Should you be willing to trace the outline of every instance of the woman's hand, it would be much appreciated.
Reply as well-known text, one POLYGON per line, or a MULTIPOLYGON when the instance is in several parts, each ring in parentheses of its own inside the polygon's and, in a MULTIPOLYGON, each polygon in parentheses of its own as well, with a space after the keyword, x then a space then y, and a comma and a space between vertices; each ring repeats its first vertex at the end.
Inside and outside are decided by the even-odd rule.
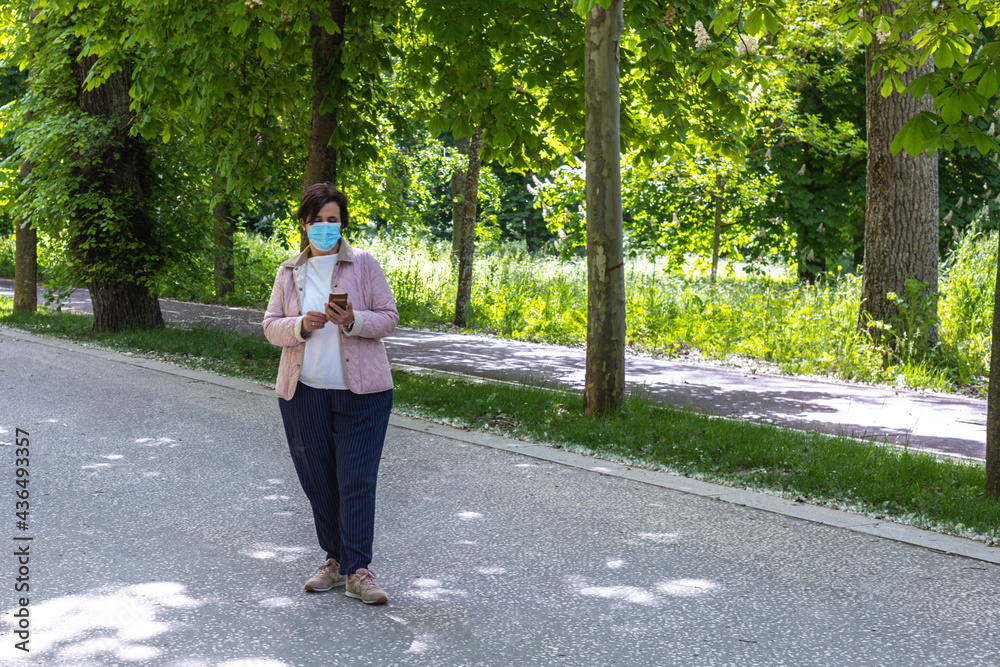
POLYGON ((302 325, 302 329, 306 331, 315 331, 323 328, 326 324, 328 320, 327 316, 325 313, 317 311, 308 311, 303 319, 302 325))
POLYGON ((349 326, 355 321, 355 317, 352 304, 348 299, 345 307, 341 308, 329 302, 325 304, 325 316, 328 321, 338 325, 349 326))

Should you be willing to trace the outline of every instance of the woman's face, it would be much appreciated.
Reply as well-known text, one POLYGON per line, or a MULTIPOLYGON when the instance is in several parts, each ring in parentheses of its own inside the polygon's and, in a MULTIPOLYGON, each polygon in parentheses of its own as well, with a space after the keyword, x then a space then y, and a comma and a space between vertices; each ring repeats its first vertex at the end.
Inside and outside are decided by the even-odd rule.
MULTIPOLYGON (((300 219, 300 224, 304 234, 308 234, 308 223, 317 222, 322 222, 341 223, 339 205, 334 201, 330 201, 325 204, 312 216, 312 220, 305 221, 300 219)), ((322 251, 316 248, 310 240, 311 250, 314 255, 327 255, 335 253, 339 251, 339 240, 333 248, 326 251, 322 251)))

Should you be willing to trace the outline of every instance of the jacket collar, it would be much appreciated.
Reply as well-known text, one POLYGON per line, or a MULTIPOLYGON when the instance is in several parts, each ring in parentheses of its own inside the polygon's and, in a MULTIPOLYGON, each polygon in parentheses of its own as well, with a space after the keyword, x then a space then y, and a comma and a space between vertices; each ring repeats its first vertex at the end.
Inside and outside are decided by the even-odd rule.
MULTIPOLYGON (((311 255, 311 248, 307 246, 301 253, 287 260, 279 266, 286 267, 295 269, 305 264, 311 255)), ((341 237, 340 243, 338 263, 345 262, 353 262, 354 258, 354 251, 345 238, 341 237)))

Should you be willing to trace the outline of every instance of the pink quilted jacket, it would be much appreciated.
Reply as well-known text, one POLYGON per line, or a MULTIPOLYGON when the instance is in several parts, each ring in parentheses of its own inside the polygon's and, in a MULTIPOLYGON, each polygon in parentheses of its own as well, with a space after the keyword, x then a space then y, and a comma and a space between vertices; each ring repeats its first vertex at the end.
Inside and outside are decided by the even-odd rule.
MULTIPOLYGON (((353 393, 362 394, 384 391, 393 387, 389 362, 381 339, 394 331, 399 318, 392 293, 380 265, 370 254, 351 247, 345 239, 341 239, 339 259, 333 272, 331 286, 347 293, 355 314, 355 323, 349 333, 341 327, 341 348, 348 387, 353 393)), ((305 267, 311 251, 307 248, 304 252, 280 264, 262 324, 265 336, 269 342, 282 348, 276 384, 278 398, 291 399, 297 386, 307 338, 312 333, 301 329, 302 315, 300 298, 305 286, 305 267)))

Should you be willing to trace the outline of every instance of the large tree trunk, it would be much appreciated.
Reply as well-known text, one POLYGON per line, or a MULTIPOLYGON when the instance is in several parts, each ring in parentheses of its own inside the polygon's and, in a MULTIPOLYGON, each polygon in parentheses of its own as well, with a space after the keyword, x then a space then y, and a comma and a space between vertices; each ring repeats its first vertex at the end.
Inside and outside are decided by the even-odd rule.
MULTIPOLYGON (((899 330, 899 310, 886 295, 891 292, 903 299, 907 298, 906 281, 910 279, 926 284, 921 298, 930 300, 929 313, 937 314, 938 252, 938 155, 911 157, 903 151, 892 157, 889 146, 900 127, 919 112, 931 109, 931 97, 917 98, 895 92, 885 98, 880 93, 883 75, 880 71, 872 76, 873 59, 879 48, 879 41, 874 38, 866 50, 867 144, 867 179, 862 300, 859 316, 859 328, 866 328, 869 319, 893 325, 894 330, 899 330)), ((909 68, 899 76, 905 85, 916 78, 933 70, 933 61, 929 58, 923 68, 909 68)), ((893 2, 882 2, 879 6, 879 13, 890 15, 898 6, 893 2)), ((936 343, 936 327, 931 322, 926 333, 930 344, 936 343)), ((882 329, 872 327, 871 332, 877 339, 882 337, 882 329)))
POLYGON ((468 316, 471 300, 475 236, 475 226, 478 197, 478 184, 480 172, 480 155, 482 147, 482 129, 478 127, 473 131, 468 156, 468 167, 466 173, 461 239, 461 249, 459 257, 459 272, 454 325, 461 327, 468 326, 468 316))
POLYGON ((88 285, 94 312, 94 332, 115 332, 133 329, 146 329, 164 326, 161 310, 156 296, 144 285, 125 280, 112 282, 92 280, 88 285))
MULTIPOLYGON (((1000 500, 1000 261, 998 261, 992 324, 992 341, 988 390, 987 423, 986 467, 985 493, 987 497, 1000 500)), ((1000 234, 998 234, 998 243, 1000 243, 1000 234)))
POLYGON ((81 195, 107 199, 114 203, 115 218, 110 221, 102 211, 81 220, 75 237, 70 239, 69 250, 86 275, 90 276, 89 285, 94 311, 94 332, 111 332, 134 328, 159 328, 164 324, 157 297, 148 288, 151 276, 149 251, 155 254, 154 239, 155 221, 145 209, 146 180, 149 169, 145 141, 129 134, 131 67, 128 63, 95 90, 85 90, 84 82, 96 58, 92 56, 76 61, 79 107, 84 113, 101 118, 108 129, 107 134, 91 140, 90 157, 86 166, 78 169, 81 195))
POLYGON ((340 29, 336 34, 330 34, 314 19, 310 34, 312 41, 312 117, 308 156, 304 174, 303 189, 319 182, 337 183, 337 150, 329 143, 338 126, 338 112, 341 88, 343 32, 348 0, 329 0, 328 7, 329 15, 340 29))
MULTIPOLYGON (((13 313, 33 313, 37 308, 37 229, 27 220, 15 220, 15 275, 13 313)), ((24 160, 21 165, 19 177, 22 182, 30 173, 32 167, 29 161, 24 160)))
POLYGON ((607 11, 595 3, 586 19, 585 53, 586 71, 586 194, 588 287, 588 322, 584 401, 584 414, 588 416, 620 407, 624 399, 625 293, 624 287, 620 147, 619 44, 623 28, 623 0, 612 0, 607 11))
POLYGON ((216 204, 213 210, 216 243, 215 248, 214 280, 216 297, 220 299, 234 292, 235 275, 233 261, 233 237, 235 230, 235 221, 232 215, 230 204, 227 200, 223 199, 216 204))

